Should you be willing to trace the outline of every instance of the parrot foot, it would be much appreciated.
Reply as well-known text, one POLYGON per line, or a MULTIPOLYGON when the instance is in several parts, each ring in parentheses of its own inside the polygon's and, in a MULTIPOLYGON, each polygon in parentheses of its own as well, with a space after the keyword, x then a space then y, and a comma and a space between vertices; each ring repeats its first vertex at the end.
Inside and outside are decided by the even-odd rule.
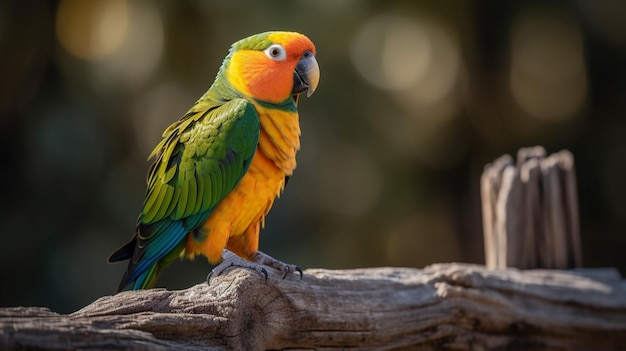
POLYGON ((282 279, 285 279, 288 274, 298 272, 302 281, 303 276, 303 272, 298 266, 290 264, 286 264, 260 251, 256 251, 251 255, 251 259, 258 264, 270 267, 283 272, 282 279))
POLYGON ((224 249, 222 253, 222 261, 219 265, 215 266, 211 272, 207 276, 207 284, 210 285, 211 278, 217 276, 221 275, 225 270, 231 267, 236 267, 247 268, 258 272, 263 274, 266 281, 268 277, 268 274, 265 268, 261 265, 255 262, 248 261, 241 258, 230 250, 224 249))
POLYGON ((266 281, 268 277, 267 270, 263 267, 265 266, 273 268, 283 273, 282 279, 285 279, 289 273, 299 273, 301 280, 303 277, 303 271, 298 266, 284 263, 260 251, 254 252, 251 256, 252 262, 243 259, 228 249, 224 249, 222 253, 222 262, 214 268, 207 276, 207 284, 210 285, 211 278, 222 274, 227 269, 231 267, 236 267, 247 268, 263 274, 266 281))

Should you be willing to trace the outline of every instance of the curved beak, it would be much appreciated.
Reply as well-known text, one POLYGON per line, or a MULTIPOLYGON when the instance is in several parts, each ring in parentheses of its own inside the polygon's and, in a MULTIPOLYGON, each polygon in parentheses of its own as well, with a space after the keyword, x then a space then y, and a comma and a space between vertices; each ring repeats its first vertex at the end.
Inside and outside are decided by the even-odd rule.
POLYGON ((292 95, 298 95, 307 91, 307 97, 310 97, 316 89, 319 82, 320 73, 319 67, 314 55, 310 51, 306 51, 294 70, 294 83, 292 91, 292 95))

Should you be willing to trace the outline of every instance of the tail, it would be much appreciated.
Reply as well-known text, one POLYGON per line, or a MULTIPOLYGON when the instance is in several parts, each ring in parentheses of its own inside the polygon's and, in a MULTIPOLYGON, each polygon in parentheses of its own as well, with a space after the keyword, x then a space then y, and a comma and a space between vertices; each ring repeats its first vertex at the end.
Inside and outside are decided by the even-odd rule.
POLYGON ((133 279, 136 271, 137 262, 133 262, 133 253, 137 245, 137 235, 134 235, 130 241, 118 249, 109 256, 108 263, 115 263, 126 260, 130 260, 128 263, 128 267, 123 276, 119 284, 117 292, 129 289, 131 290, 148 289, 153 286, 157 278, 156 269, 157 264, 153 264, 150 268, 143 272, 133 279))
POLYGON ((138 231, 133 236, 129 242, 112 253, 108 259, 109 264, 125 260, 129 260, 128 267, 121 280, 117 291, 129 290, 148 289, 153 287, 157 279, 164 269, 177 257, 178 257, 184 248, 186 243, 184 239, 187 232, 180 221, 161 221, 163 222, 150 225, 138 224, 138 231), (144 235, 140 235, 139 233, 154 233, 163 234, 158 236, 144 235))

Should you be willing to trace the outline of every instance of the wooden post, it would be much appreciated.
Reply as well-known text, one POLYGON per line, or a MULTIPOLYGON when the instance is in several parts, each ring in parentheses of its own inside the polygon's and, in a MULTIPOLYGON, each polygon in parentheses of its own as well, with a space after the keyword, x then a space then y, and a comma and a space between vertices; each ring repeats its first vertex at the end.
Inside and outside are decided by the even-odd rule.
POLYGON ((481 190, 486 263, 488 268, 499 269, 508 267, 527 268, 554 268, 561 269, 582 266, 575 172, 573 155, 565 150, 546 157, 546 151, 542 146, 519 149, 516 165, 510 155, 504 155, 486 166, 481 178, 481 190))

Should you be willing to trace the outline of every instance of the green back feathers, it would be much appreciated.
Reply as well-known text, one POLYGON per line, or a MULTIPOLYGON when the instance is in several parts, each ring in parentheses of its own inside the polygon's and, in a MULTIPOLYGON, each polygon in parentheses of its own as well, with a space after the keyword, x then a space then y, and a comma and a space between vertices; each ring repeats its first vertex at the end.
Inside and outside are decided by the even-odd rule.
POLYGON ((130 258, 129 266, 120 284, 119 290, 127 288, 138 289, 151 287, 162 270, 174 259, 179 256, 184 247, 186 235, 202 225, 217 205, 237 184, 247 171, 257 146, 260 130, 258 116, 253 106, 244 99, 235 99, 218 106, 201 99, 183 118, 167 129, 163 139, 152 154, 156 159, 149 173, 147 194, 137 226, 137 230, 130 243, 124 246, 111 255, 109 263, 130 258))
POLYGON ((211 110, 198 112, 175 124, 153 153, 158 155, 148 179, 148 191, 141 217, 141 223, 149 224, 166 218, 177 220, 212 208, 229 192, 245 173, 243 161, 252 157, 258 141, 259 127, 258 118, 254 109, 247 101, 238 99, 211 110))

